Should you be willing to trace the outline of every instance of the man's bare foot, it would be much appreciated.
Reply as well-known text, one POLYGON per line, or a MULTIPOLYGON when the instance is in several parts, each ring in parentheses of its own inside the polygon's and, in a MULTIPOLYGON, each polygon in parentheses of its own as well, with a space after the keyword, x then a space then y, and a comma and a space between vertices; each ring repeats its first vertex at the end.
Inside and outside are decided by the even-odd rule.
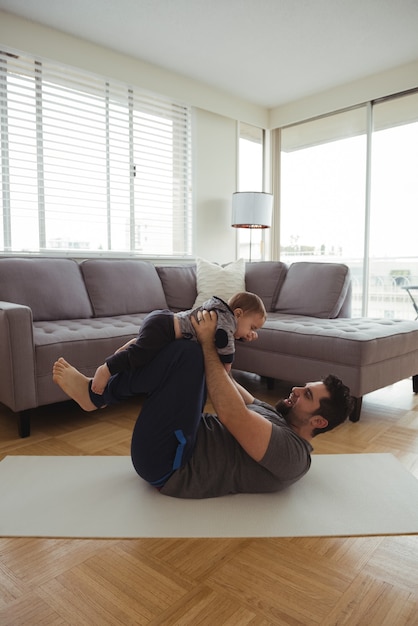
POLYGON ((67 395, 78 403, 81 408, 86 411, 92 411, 98 409, 91 401, 89 394, 89 381, 90 379, 85 376, 61 357, 53 364, 53 381, 60 386, 67 395))

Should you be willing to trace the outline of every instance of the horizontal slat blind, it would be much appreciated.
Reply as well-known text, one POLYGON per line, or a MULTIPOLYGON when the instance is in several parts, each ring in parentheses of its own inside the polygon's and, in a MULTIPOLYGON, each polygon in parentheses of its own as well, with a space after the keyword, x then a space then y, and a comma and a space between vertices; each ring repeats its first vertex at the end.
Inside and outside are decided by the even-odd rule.
POLYGON ((170 101, 123 84, 46 61, 36 60, 16 51, 0 51, 0 90, 2 158, 1 194, 3 227, 0 242, 0 249, 7 252, 79 251, 88 252, 111 252, 150 256, 190 256, 192 251, 191 168, 190 110, 185 104, 170 101))

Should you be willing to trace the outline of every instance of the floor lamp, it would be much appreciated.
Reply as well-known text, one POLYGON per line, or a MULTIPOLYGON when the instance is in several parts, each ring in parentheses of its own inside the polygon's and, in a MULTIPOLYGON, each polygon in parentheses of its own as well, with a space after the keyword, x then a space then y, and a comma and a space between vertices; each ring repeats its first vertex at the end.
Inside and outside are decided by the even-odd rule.
POLYGON ((252 229, 262 229, 271 227, 272 216, 273 198, 272 194, 263 192, 234 192, 232 198, 232 227, 239 228, 246 228, 250 229, 250 241, 249 260, 251 263, 252 257, 252 229))

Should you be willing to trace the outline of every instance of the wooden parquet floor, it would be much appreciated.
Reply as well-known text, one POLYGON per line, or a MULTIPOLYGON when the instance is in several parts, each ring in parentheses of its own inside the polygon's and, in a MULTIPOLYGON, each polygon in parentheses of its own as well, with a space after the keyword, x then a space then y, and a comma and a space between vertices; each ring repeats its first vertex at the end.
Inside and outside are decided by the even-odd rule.
MULTIPOLYGON (((418 626, 418 536, 368 537, 221 539, 58 540, 54 539, 0 538, 0 626, 98 625, 264 626, 272 625, 418 626)), ((70 402, 38 409, 33 416, 31 438, 18 438, 14 416, 4 406, 0 410, 0 458, 9 455, 129 455, 130 437, 138 409, 137 401, 95 413, 84 413, 70 402)), ((364 397, 361 420, 357 424, 347 423, 315 440, 315 454, 330 453, 391 452, 418 478, 418 396, 413 394, 411 380, 405 380, 364 397)), ((272 392, 254 375, 241 375, 239 380, 257 396, 268 401, 288 392, 278 384, 272 392)))

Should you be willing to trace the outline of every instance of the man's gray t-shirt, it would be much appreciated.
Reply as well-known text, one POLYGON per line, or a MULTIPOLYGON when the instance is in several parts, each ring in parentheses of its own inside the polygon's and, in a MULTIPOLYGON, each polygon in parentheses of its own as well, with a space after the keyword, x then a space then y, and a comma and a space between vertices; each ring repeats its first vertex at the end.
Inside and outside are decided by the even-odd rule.
POLYGON ((211 414, 204 414, 199 427, 196 443, 192 457, 185 466, 175 471, 161 489, 161 494, 182 498, 208 498, 237 493, 258 493, 279 491, 300 479, 310 468, 312 447, 307 441, 298 436, 272 406, 257 399, 248 408, 262 415, 273 424, 271 439, 263 459, 259 462, 254 461, 220 422, 216 416, 211 414))

